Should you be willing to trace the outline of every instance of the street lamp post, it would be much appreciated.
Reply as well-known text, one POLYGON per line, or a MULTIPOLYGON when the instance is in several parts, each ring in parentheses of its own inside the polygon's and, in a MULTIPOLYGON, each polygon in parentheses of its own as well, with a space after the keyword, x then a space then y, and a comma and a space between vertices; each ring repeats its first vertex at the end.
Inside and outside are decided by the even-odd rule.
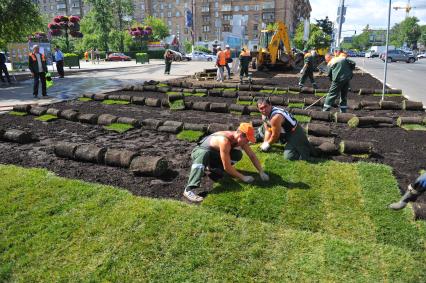
POLYGON ((389 36, 390 26, 391 8, 392 0, 389 0, 388 15, 388 21, 386 37, 386 52, 384 68, 384 78, 382 92, 382 97, 381 99, 383 102, 384 98, 385 91, 387 79, 387 73, 388 57, 387 55, 389 47, 389 36))

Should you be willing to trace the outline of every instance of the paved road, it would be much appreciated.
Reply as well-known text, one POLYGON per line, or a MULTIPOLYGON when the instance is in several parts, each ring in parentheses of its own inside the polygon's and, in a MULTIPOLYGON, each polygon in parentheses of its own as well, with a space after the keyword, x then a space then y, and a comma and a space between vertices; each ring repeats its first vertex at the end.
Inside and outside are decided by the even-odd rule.
MULTIPOLYGON (((387 85, 393 88, 402 89, 404 95, 411 100, 418 101, 422 101, 425 106, 426 104, 426 59, 423 59, 411 64, 403 62, 394 62, 388 64, 387 85)), ((379 58, 350 58, 357 62, 357 66, 358 66, 364 69, 378 79, 383 82, 384 74, 384 63, 379 58)))
MULTIPOLYGON (((90 72, 78 72, 67 76, 63 79, 54 78, 54 86, 48 89, 49 99, 34 99, 32 96, 32 80, 28 80, 15 83, 10 86, 0 82, 0 112, 10 110, 13 105, 22 104, 37 104, 41 105, 74 98, 85 93, 106 92, 121 88, 128 83, 142 83, 148 80, 158 80, 158 81, 188 76, 204 69, 214 67, 212 62, 177 62, 172 64, 171 75, 164 75, 164 64, 162 60, 153 61, 149 64, 140 65, 136 65, 134 61, 130 62, 103 62, 99 65, 93 65, 84 62, 81 67, 82 71, 86 71, 90 70, 90 72)), ((41 88, 38 93, 41 97, 41 88)))

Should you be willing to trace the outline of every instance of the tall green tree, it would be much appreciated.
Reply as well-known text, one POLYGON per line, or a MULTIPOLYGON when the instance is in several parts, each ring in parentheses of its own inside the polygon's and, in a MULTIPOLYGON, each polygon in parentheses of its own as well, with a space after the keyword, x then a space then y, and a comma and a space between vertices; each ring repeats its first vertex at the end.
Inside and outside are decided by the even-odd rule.
POLYGON ((85 2, 91 5, 91 9, 89 13, 86 17, 90 14, 90 22, 92 26, 91 28, 98 38, 98 42, 101 43, 99 47, 103 50, 108 51, 109 49, 108 43, 109 41, 109 34, 113 26, 113 15, 111 5, 111 0, 85 0, 85 2))
POLYGON ((44 30, 43 21, 38 8, 31 0, 0 0, 0 48, 5 48, 9 42, 21 42, 26 41, 28 35, 36 31, 44 30))
POLYGON ((316 26, 317 26, 326 34, 331 36, 333 32, 333 22, 329 20, 328 16, 327 15, 326 18, 318 20, 316 20, 316 26))
POLYGON ((356 36, 354 36, 352 43, 352 48, 355 49, 364 50, 368 49, 371 45, 370 40, 371 30, 369 27, 369 25, 365 25, 367 26, 362 30, 362 33, 356 36))
MULTIPOLYGON (((113 21, 115 31, 113 31, 111 35, 117 40, 118 38, 118 49, 123 52, 125 48, 125 44, 124 43, 127 32, 125 29, 131 15, 133 15, 134 9, 132 0, 111 0, 111 6, 114 17, 114 23, 113 21)), ((117 47, 112 49, 117 50, 117 47)))
POLYGON ((421 35, 419 39, 419 42, 426 46, 426 25, 424 25, 420 27, 421 33, 421 35))
POLYGON ((419 19, 415 17, 409 17, 401 22, 396 24, 392 27, 391 42, 394 45, 400 47, 405 43, 412 48, 416 48, 417 42, 420 38, 422 33, 420 27, 418 23, 419 19))
POLYGON ((153 29, 153 33, 152 38, 155 40, 160 40, 170 35, 169 30, 165 22, 161 19, 152 16, 148 16, 144 21, 144 25, 149 26, 153 29))
POLYGON ((310 24, 310 30, 308 42, 304 40, 304 23, 302 22, 297 26, 294 38, 294 44, 298 49, 311 48, 319 49, 322 48, 326 48, 330 46, 331 40, 331 36, 327 34, 316 25, 314 24, 310 24))

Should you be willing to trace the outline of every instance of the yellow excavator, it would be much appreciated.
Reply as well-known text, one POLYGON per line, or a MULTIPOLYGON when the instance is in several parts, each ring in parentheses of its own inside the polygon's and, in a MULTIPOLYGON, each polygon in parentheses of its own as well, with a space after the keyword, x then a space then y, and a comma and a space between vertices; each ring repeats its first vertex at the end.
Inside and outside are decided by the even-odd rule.
POLYGON ((290 41, 286 25, 282 22, 277 22, 272 29, 262 30, 260 38, 259 43, 258 51, 252 55, 256 56, 256 65, 258 70, 263 70, 265 67, 269 69, 290 69, 294 68, 294 55, 290 45, 290 41))

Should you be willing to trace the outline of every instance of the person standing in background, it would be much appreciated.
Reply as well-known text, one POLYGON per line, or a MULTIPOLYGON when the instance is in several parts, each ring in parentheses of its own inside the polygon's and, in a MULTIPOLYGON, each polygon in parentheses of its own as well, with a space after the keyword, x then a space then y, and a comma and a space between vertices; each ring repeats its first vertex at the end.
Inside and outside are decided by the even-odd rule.
POLYGON ((11 83, 10 77, 9 75, 6 64, 7 58, 6 60, 6 55, 4 53, 0 52, 0 77, 2 82, 5 83, 4 76, 3 78, 3 73, 4 71, 7 80, 10 85, 11 83))
POLYGON ((231 79, 231 72, 230 68, 228 64, 233 62, 233 59, 231 57, 231 52, 230 47, 231 46, 227 45, 224 47, 226 48, 224 52, 225 52, 225 57, 226 61, 225 68, 227 69, 228 79, 228 80, 231 79))
POLYGON ((41 81, 42 87, 42 95, 43 97, 47 97, 46 77, 47 69, 46 59, 44 55, 39 53, 39 46, 34 44, 33 48, 33 52, 29 54, 29 61, 28 65, 34 79, 33 92, 34 99, 38 97, 38 93, 39 81, 41 81))
POLYGON ((57 46, 56 46, 54 55, 55 57, 56 65, 59 76, 59 78, 64 78, 64 56, 59 47, 57 46))

